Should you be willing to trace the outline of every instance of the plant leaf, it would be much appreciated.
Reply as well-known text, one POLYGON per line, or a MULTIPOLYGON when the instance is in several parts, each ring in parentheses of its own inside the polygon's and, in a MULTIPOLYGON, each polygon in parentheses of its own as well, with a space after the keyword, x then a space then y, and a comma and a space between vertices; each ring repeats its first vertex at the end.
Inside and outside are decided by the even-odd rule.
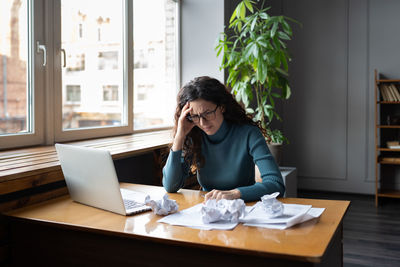
POLYGON ((269 15, 267 13, 263 12, 262 12, 259 14, 260 18, 261 18, 265 20, 268 20, 269 19, 269 15))
POLYGON ((234 21, 237 16, 238 8, 240 6, 237 6, 233 12, 231 17, 229 21, 230 24, 234 21))
POLYGON ((282 50, 280 53, 280 60, 283 65, 285 71, 288 71, 288 65, 285 54, 282 50))
POLYGON ((238 21, 237 25, 239 32, 242 31, 242 22, 240 21, 238 21))
POLYGON ((257 15, 253 20, 251 26, 250 30, 251 28, 251 31, 254 31, 255 26, 257 22, 257 15))
POLYGON ((246 109, 246 113, 253 114, 254 112, 255 111, 251 108, 246 108, 245 111, 246 109))
POLYGON ((248 8, 250 12, 253 13, 254 12, 253 7, 250 1, 246 0, 244 0, 245 6, 246 4, 247 10, 248 8))
POLYGON ((289 35, 288 36, 285 32, 279 31, 278 32, 278 37, 281 39, 285 40, 289 40, 291 39, 289 35))
POLYGON ((287 83, 282 89, 283 89, 283 95, 284 99, 289 99, 291 95, 291 89, 287 83))
POLYGON ((240 5, 240 19, 244 20, 246 15, 246 7, 244 3, 245 2, 242 2, 238 5, 240 5))
POLYGON ((257 66, 257 77, 258 81, 262 84, 264 84, 265 81, 267 76, 267 67, 264 61, 259 60, 257 66))
POLYGON ((270 32, 272 39, 274 37, 279 25, 276 21, 273 25, 273 26, 271 30, 271 34, 270 32))
POLYGON ((290 26, 286 21, 285 19, 282 19, 282 26, 284 30, 287 34, 291 36, 292 34, 292 30, 290 26))
POLYGON ((280 68, 275 68, 275 70, 285 76, 288 76, 288 73, 280 68))

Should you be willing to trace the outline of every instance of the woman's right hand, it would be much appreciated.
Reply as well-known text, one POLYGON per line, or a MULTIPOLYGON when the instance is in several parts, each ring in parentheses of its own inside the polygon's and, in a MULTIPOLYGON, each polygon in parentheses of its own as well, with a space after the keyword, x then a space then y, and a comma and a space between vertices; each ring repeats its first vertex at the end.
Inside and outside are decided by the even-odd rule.
POLYGON ((195 125, 194 124, 194 123, 188 120, 187 117, 192 109, 189 102, 187 102, 182 109, 181 114, 178 120, 177 130, 172 148, 173 151, 181 150, 183 146, 183 143, 187 135, 195 125))

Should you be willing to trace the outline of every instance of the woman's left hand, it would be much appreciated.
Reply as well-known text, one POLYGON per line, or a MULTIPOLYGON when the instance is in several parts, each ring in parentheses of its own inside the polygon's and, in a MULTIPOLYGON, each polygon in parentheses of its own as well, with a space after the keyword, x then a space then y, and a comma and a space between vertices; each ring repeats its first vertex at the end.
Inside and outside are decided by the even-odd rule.
POLYGON ((237 199, 241 197, 240 191, 237 189, 229 190, 225 191, 219 190, 214 189, 206 194, 204 202, 205 202, 210 199, 214 199, 218 200, 223 199, 229 199, 227 200, 237 199))

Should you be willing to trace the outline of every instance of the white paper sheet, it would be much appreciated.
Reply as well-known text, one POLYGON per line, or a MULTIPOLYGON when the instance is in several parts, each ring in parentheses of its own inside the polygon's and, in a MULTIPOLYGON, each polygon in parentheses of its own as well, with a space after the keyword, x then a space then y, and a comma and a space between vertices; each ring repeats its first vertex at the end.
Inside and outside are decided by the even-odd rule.
POLYGON ((244 223, 245 226, 250 226, 267 228, 278 229, 286 229, 295 225, 312 219, 317 218, 322 214, 325 208, 314 208, 310 205, 288 204, 284 204, 284 211, 282 215, 277 217, 271 218, 268 215, 262 208, 260 205, 255 204, 255 206, 251 207, 247 207, 248 214, 242 219, 239 221, 244 223))
POLYGON ((197 229, 208 230, 231 230, 235 228, 239 223, 234 223, 222 221, 211 223, 203 223, 202 218, 201 210, 202 204, 197 204, 195 206, 161 218, 158 222, 167 223, 172 225, 176 225, 188 227, 197 229))

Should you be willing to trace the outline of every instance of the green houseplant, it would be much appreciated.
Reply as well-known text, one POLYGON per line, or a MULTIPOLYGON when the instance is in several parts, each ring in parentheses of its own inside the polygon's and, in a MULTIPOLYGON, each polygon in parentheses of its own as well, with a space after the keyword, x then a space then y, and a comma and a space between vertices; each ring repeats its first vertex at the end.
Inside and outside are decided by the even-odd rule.
POLYGON ((288 79, 288 63, 291 59, 287 47, 286 42, 292 38, 292 28, 287 21, 297 22, 290 18, 283 16, 270 16, 267 12, 271 7, 264 7, 263 1, 261 8, 257 8, 257 2, 250 0, 243 0, 236 7, 230 19, 227 33, 221 33, 216 47, 217 57, 222 53, 222 60, 220 68, 228 70, 227 85, 231 87, 236 99, 244 104, 247 112, 253 114, 256 121, 260 120, 263 128, 267 131, 268 136, 267 143, 288 143, 287 139, 280 130, 269 128, 273 119, 282 120, 276 110, 275 105, 277 99, 288 99, 291 94, 288 79), (255 110, 251 107, 255 96, 255 110))

